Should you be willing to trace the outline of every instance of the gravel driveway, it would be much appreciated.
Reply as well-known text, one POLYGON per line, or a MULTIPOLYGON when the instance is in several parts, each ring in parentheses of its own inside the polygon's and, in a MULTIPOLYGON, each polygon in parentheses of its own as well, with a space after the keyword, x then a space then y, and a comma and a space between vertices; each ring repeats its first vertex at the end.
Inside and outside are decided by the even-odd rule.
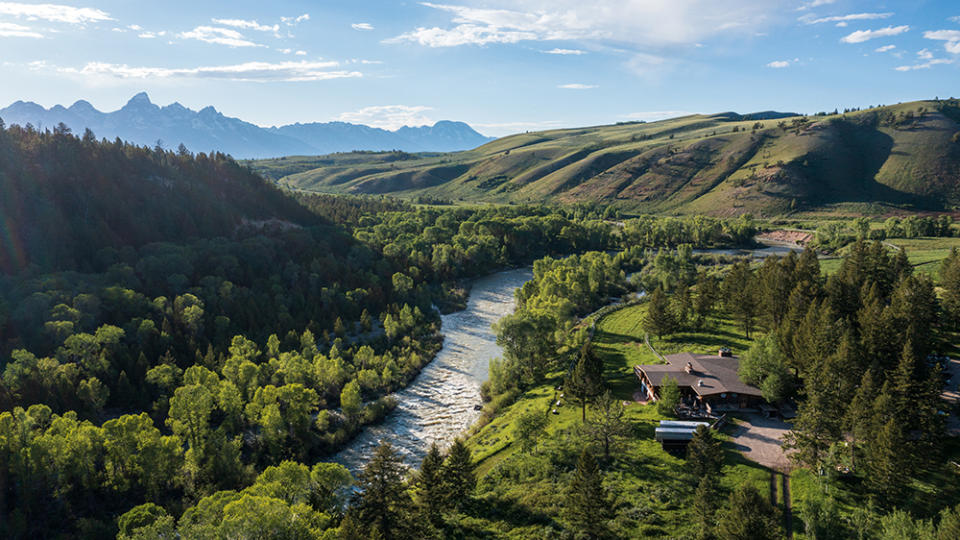
POLYGON ((788 472, 790 468, 790 463, 786 454, 782 447, 782 438, 790 428, 789 424, 777 419, 771 419, 759 414, 751 414, 745 416, 734 428, 731 434, 732 439, 729 444, 736 450, 740 452, 748 459, 770 468, 783 472, 788 472))

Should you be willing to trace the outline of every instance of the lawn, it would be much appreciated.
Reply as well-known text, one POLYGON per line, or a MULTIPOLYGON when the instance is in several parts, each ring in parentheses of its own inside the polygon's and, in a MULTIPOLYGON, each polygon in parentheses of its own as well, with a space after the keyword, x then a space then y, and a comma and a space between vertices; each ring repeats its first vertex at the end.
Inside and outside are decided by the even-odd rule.
MULTIPOLYGON (((663 363, 644 342, 645 333, 642 323, 647 310, 646 303, 627 307, 604 316, 598 323, 593 342, 596 350, 604 360, 608 384, 619 398, 630 401, 637 388, 633 367, 637 365, 663 363)), ((650 344, 661 354, 688 352, 705 354, 716 353, 720 347, 729 347, 736 355, 748 349, 751 342, 734 322, 725 318, 711 318, 700 327, 687 329, 662 339, 650 335, 650 344)))
POLYGON ((960 238, 950 237, 948 238, 935 238, 889 239, 888 243, 907 250, 908 258, 916 271, 929 274, 935 282, 939 282, 939 269, 941 261, 949 255, 951 249, 955 248, 960 249, 960 238))

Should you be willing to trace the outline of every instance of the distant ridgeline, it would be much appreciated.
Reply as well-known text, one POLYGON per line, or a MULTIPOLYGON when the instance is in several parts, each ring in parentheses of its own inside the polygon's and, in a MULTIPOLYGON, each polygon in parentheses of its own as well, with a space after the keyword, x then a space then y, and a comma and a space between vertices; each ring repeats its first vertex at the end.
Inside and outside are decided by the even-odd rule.
POLYGON ((394 131, 343 122, 297 124, 266 128, 235 118, 225 116, 209 105, 198 112, 176 103, 162 107, 153 104, 146 93, 139 93, 118 111, 103 113, 85 101, 78 101, 68 108, 58 105, 47 109, 35 103, 19 101, 0 111, 0 116, 7 124, 30 125, 40 130, 52 129, 62 122, 78 134, 89 128, 99 137, 118 138, 135 144, 153 146, 159 141, 171 149, 183 144, 193 152, 219 152, 239 158, 259 158, 295 155, 312 155, 359 150, 381 151, 396 150, 414 152, 467 150, 491 141, 462 122, 441 121, 431 126, 412 127, 406 126, 394 131))
POLYGON ((395 194, 409 198, 431 197, 453 201, 516 203, 545 202, 598 202, 638 211, 723 215, 750 214, 764 216, 841 206, 853 213, 888 211, 891 205, 911 209, 949 210, 960 202, 960 100, 925 101, 804 116, 770 111, 748 114, 693 115, 663 121, 525 133, 499 139, 474 150, 453 154, 405 155, 393 154, 349 154, 302 160, 292 165, 289 160, 263 160, 252 166, 293 188, 342 193, 395 194))

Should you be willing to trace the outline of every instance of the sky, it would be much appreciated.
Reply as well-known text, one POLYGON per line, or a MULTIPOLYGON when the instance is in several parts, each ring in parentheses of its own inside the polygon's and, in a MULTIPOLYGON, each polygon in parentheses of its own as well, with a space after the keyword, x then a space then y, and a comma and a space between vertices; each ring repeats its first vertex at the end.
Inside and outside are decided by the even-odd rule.
POLYGON ((960 3, 956 0, 439 0, 432 2, 353 0, 291 1, 70 0, 62 3, 0 2, 0 108, 20 99, 50 106, 85 99, 102 111, 118 110, 134 94, 145 90, 156 104, 180 103, 196 110, 212 104, 220 112, 264 126, 340 120, 394 129, 403 125, 425 125, 440 120, 464 120, 486 135, 499 136, 523 131, 659 119, 698 112, 778 110, 805 113, 960 95, 960 3))

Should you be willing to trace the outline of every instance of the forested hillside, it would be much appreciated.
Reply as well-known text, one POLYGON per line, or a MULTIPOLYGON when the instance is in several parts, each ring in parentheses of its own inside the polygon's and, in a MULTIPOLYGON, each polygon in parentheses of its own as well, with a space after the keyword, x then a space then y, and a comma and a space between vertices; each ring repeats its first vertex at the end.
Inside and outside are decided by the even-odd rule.
MULTIPOLYGON (((633 210, 689 213, 774 215, 846 205, 854 211, 877 210, 892 206, 947 210, 960 202, 960 101, 950 99, 784 118, 735 114, 695 115, 652 123, 633 122, 607 126, 528 133, 503 138, 471 151, 454 154, 399 157, 395 154, 322 156, 311 163, 306 158, 278 182, 299 189, 346 193, 393 194, 409 197, 426 196, 454 201, 533 202, 602 202, 633 210)), ((257 162, 256 169, 278 170, 284 160, 257 162)))
POLYGON ((22 129, 16 126, 0 130, 0 212, 4 217, 3 248, 0 252, 0 272, 13 273, 35 264, 39 270, 103 270, 124 258, 121 248, 137 248, 156 241, 182 242, 191 238, 230 237, 244 225, 256 226, 272 220, 291 226, 319 224, 319 220, 282 193, 222 154, 193 154, 140 147, 120 142, 98 142, 91 131, 78 138, 63 126, 51 132, 22 129))

